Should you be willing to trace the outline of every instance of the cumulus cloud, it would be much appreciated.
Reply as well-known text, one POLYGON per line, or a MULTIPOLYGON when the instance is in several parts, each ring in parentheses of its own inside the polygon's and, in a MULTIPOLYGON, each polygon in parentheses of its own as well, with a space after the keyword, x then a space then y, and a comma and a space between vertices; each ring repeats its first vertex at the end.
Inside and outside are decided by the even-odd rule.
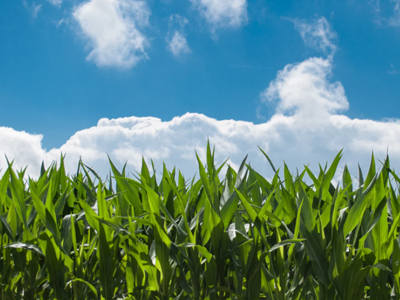
MULTIPOLYGON (((109 171, 107 153, 119 167, 128 160, 128 169, 132 171, 140 169, 142 155, 148 160, 153 159, 157 171, 161 172, 164 161, 169 169, 175 166, 183 171, 186 177, 193 176, 197 170, 195 151, 204 159, 207 139, 216 145, 216 159, 221 162, 229 157, 229 164, 235 168, 239 166, 245 155, 249 154, 248 162, 264 175, 272 175, 267 161, 256 146, 263 148, 277 166, 285 160, 291 170, 302 168, 303 164, 310 164, 311 169, 318 170, 316 165, 332 158, 344 147, 344 156, 341 167, 345 162, 356 175, 358 163, 367 168, 372 150, 378 158, 384 158, 388 149, 392 165, 400 165, 400 120, 377 121, 364 119, 352 119, 343 114, 350 106, 341 82, 332 82, 332 55, 327 58, 310 58, 300 63, 288 65, 278 72, 276 77, 261 94, 263 101, 276 103, 276 113, 268 120, 261 124, 232 120, 217 120, 201 114, 190 113, 165 121, 152 117, 132 117, 112 119, 102 118, 97 125, 77 132, 59 148, 44 150, 41 144, 42 136, 17 131, 10 128, 0 127, 0 152, 16 159, 15 166, 20 167, 29 165, 28 172, 34 176, 39 174, 39 167, 42 159, 48 164, 52 161, 59 159, 61 153, 66 154, 66 170, 71 173, 75 172, 80 157, 104 177, 109 171)), ((0 168, 6 168, 5 159, 0 159, 0 168)))
POLYGON ((334 113, 348 109, 349 106, 342 83, 338 82, 331 83, 328 79, 332 72, 332 65, 330 59, 318 58, 314 57, 306 60, 298 64, 289 64, 283 70, 278 72, 277 77, 262 94, 264 101, 277 101, 277 113, 293 114, 302 119, 304 123, 309 121, 311 125, 321 122, 334 113))
POLYGON ((183 54, 192 52, 186 39, 184 31, 185 27, 188 23, 187 19, 178 15, 171 15, 169 21, 169 29, 166 40, 168 45, 168 50, 175 56, 179 56, 183 54))
POLYGON ((25 168, 28 164, 30 169, 33 173, 33 175, 37 175, 41 164, 41 161, 45 159, 46 155, 46 151, 42 148, 41 143, 43 136, 41 135, 32 134, 22 131, 17 131, 8 127, 0 127, 0 153, 3 153, 0 157, 0 170, 4 170, 7 166, 6 155, 10 161, 16 159, 13 166, 18 169, 25 168))
POLYGON ((322 17, 311 22, 307 20, 293 19, 290 20, 295 23, 295 27, 299 32, 305 44, 317 50, 321 50, 327 54, 334 54, 337 48, 334 41, 337 37, 337 35, 331 28, 329 23, 325 17, 322 17))
POLYGON ((220 27, 237 27, 247 22, 248 17, 247 12, 247 0, 190 0, 194 5, 200 12, 200 13, 205 19, 214 29, 220 27))
POLYGON ((73 13, 74 19, 78 22, 81 32, 86 38, 91 51, 86 59, 93 61, 99 66, 107 66, 123 68, 129 68, 133 66, 143 59, 147 57, 145 50, 148 42, 144 34, 138 29, 148 24, 150 12, 144 1, 128 0, 91 0, 76 7, 73 13))
MULTIPOLYGON (((66 167, 69 172, 75 172, 77 163, 80 157, 104 176, 109 172, 107 152, 117 165, 122 166, 128 159, 128 169, 132 171, 140 169, 142 155, 148 160, 153 159, 157 171, 161 171, 163 160, 170 169, 176 165, 188 178, 197 172, 197 163, 195 159, 195 149, 204 160, 207 138, 216 145, 217 162, 229 158, 229 164, 237 168, 246 154, 249 154, 249 163, 266 176, 271 175, 271 171, 266 160, 258 149, 257 145, 264 149, 278 167, 283 159, 293 171, 307 163, 317 171, 317 161, 322 163, 333 158, 341 148, 345 148, 341 168, 346 162, 355 175, 358 162, 366 169, 372 151, 380 158, 384 157, 388 148, 393 165, 400 164, 400 124, 399 120, 380 121, 353 119, 338 113, 349 107, 342 84, 329 82, 332 65, 330 59, 311 58, 301 63, 287 66, 277 74, 277 77, 263 93, 264 101, 277 101, 277 111, 267 122, 260 124, 231 120, 217 120, 201 114, 190 113, 165 121, 151 117, 134 117, 111 119, 101 119, 96 126, 77 132, 59 148, 46 151, 40 146, 41 136, 28 134, 7 128, 0 128, 0 152, 5 153, 11 158, 15 157, 19 166, 30 165, 29 172, 38 175, 41 158, 48 163, 59 158, 61 152, 66 154, 66 167)), ((1 168, 5 167, 4 161, 0 161, 1 168)))

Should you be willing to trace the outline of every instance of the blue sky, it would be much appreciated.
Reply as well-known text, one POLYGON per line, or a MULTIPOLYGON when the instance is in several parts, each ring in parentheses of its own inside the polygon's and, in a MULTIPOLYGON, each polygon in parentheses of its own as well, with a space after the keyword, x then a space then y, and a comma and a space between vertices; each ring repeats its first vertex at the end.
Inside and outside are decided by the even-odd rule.
MULTIPOLYGON (((224 124, 217 122, 207 131, 210 120, 231 120, 235 124, 240 121, 267 126, 277 116, 289 117, 306 115, 306 107, 320 106, 331 116, 342 116, 348 118, 352 128, 338 136, 334 147, 326 146, 325 140, 309 149, 315 156, 299 155, 292 159, 327 159, 341 147, 350 148, 350 142, 341 139, 349 132, 356 132, 357 121, 374 120, 371 136, 383 128, 396 128, 400 101, 400 0, 365 1, 351 0, 346 1, 188 0, 89 0, 5 0, 0 2, 0 102, 0 124, 5 132, 0 138, 10 144, 0 150, 8 155, 24 157, 19 164, 36 165, 38 160, 54 158, 56 152, 72 152, 71 157, 89 155, 90 151, 114 153, 119 161, 132 160, 143 155, 180 165, 177 144, 185 148, 199 146, 210 136, 218 144, 230 143, 240 150, 225 150, 233 157, 247 154, 238 143, 243 137, 236 139, 223 133, 224 124), (174 139, 160 140, 166 148, 167 155, 157 154, 157 138, 158 122, 170 127, 173 117, 183 117, 187 112, 201 114, 201 133, 188 132, 181 138, 196 137, 195 145, 174 139), (132 134, 143 134, 138 127, 127 136, 123 134, 117 141, 104 133, 92 133, 99 139, 94 142, 90 130, 99 130, 99 119, 106 118, 121 130, 124 117, 153 117, 158 119, 130 121, 130 131, 137 122, 152 127, 153 144, 142 144, 142 139, 132 140, 132 134), (35 140, 34 158, 22 152, 20 139, 26 141, 35 140), (320 93, 329 93, 328 100, 308 105, 309 98, 320 93), (302 95, 302 87, 294 83, 304 80, 315 88, 302 95), (297 65, 304 68, 283 74, 285 67, 293 68, 297 65), (300 97, 293 99, 284 93, 288 88, 300 97), (70 146, 80 136, 84 136, 78 144, 87 146, 70 146), (324 90, 317 90, 320 84, 326 85, 324 90)), ((275 148, 273 140, 264 144, 279 161, 281 150, 288 145, 287 132, 297 137, 301 134, 308 141, 313 141, 315 133, 311 126, 306 133, 300 133, 288 125, 277 125, 273 133, 286 141, 275 148)), ((397 146, 386 134, 377 145, 364 140, 365 156, 377 147, 392 149, 396 160, 397 146)), ((319 126, 311 114, 300 123, 306 129, 309 123, 319 126)), ((259 136, 245 141, 247 146, 260 144, 263 139, 259 136)), ((348 138, 353 144, 359 135, 348 138)), ((319 134, 325 138, 329 128, 319 134)), ((104 155, 99 155, 99 161, 104 161, 104 155)))

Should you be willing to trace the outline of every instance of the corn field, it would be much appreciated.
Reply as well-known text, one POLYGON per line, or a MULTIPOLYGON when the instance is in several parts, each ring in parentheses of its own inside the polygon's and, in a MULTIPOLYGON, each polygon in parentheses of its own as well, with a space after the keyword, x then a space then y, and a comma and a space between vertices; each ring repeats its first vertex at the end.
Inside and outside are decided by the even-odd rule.
POLYGON ((274 169, 272 180, 265 179, 244 160, 237 172, 228 166, 225 176, 221 174, 224 164, 216 166, 213 151, 208 144, 206 164, 197 157, 199 179, 186 180, 177 170, 157 172, 143 161, 140 173, 127 176, 125 168, 118 170, 110 160, 111 173, 104 181, 90 168, 80 161, 76 175, 67 175, 62 157, 58 166, 42 167, 40 176, 36 179, 28 177, 25 170, 16 171, 10 162, 0 180, 0 299, 131 299, 220 300, 224 299, 315 300, 400 299, 400 223, 399 178, 390 166, 388 158, 378 165, 373 156, 366 177, 360 169, 355 179, 345 167, 339 183, 333 183, 342 153, 337 154, 330 166, 320 166, 318 174, 313 174, 306 165, 301 173, 291 174, 286 165, 277 171, 265 152, 266 167, 274 169))

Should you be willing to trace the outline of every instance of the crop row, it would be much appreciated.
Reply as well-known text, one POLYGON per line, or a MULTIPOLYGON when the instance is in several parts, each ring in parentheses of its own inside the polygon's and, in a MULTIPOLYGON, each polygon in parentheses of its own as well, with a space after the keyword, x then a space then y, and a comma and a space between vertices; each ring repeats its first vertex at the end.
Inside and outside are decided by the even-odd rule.
POLYGON ((374 156, 365 179, 360 169, 356 181, 345 167, 340 182, 334 185, 333 181, 342 153, 337 154, 330 166, 320 167, 319 174, 313 174, 306 165, 301 173, 291 174, 286 165, 278 171, 263 151, 275 174, 270 181, 265 178, 244 161, 237 172, 228 166, 225 176, 221 174, 224 164, 215 166, 214 153, 208 144, 206 166, 198 159, 199 179, 186 180, 179 171, 163 169, 158 179, 156 170, 150 171, 144 160, 139 174, 128 176, 124 168, 118 171, 110 160, 112 174, 103 182, 94 170, 80 162, 77 173, 67 176, 62 157, 58 167, 54 164, 47 169, 43 166, 38 179, 29 178, 24 171, 14 171, 11 162, 0 179, 0 299, 173 299, 177 300, 262 299, 290 300, 295 299, 333 300, 366 299, 400 299, 400 249, 399 232, 400 224, 399 179, 390 166, 388 157, 376 171, 374 156))

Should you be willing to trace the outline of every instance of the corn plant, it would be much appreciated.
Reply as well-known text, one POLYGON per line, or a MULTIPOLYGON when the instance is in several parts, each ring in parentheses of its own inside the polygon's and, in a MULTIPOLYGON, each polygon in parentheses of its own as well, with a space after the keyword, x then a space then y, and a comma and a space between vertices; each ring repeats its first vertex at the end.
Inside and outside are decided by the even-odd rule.
POLYGON ((227 165, 225 176, 221 174, 226 163, 217 166, 214 162, 215 153, 208 144, 205 165, 197 156, 199 179, 187 180, 178 170, 156 172, 152 163, 151 171, 143 159, 141 171, 133 176, 127 176, 125 168, 118 170, 110 160, 111 174, 103 181, 95 171, 80 161, 76 174, 66 175, 63 156, 58 166, 54 163, 46 169, 43 164, 38 179, 28 177, 26 170, 16 171, 11 161, 0 179, 0 299, 112 299, 241 300, 270 299, 279 300, 312 299, 317 300, 400 299, 400 225, 399 178, 390 166, 388 156, 377 171, 373 155, 365 180, 361 169, 356 181, 345 166, 340 183, 334 184, 335 173, 343 153, 338 153, 330 166, 320 167, 316 175, 306 165, 301 173, 291 174, 285 163, 282 171, 276 169, 267 154, 263 152, 274 173, 273 179, 268 180, 246 163, 246 157, 237 172, 227 165))

